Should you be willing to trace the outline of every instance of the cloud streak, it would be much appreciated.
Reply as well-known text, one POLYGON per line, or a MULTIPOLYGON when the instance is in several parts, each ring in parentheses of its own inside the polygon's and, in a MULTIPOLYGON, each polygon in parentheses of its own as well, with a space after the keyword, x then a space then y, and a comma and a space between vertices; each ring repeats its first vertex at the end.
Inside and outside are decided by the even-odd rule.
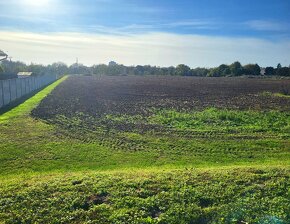
POLYGON ((263 66, 270 65, 275 65, 279 62, 288 65, 290 56, 290 40, 276 42, 255 38, 245 38, 223 37, 195 35, 187 35, 157 32, 126 35, 70 33, 54 33, 42 34, 23 32, 0 31, 0 47, 16 60, 48 64, 57 61, 62 61, 69 64, 74 63, 77 56, 82 63, 89 65, 100 63, 106 63, 111 60, 128 65, 147 64, 165 66, 176 65, 182 63, 188 64, 192 67, 203 66, 207 67, 216 66, 223 63, 230 63, 235 60, 239 60, 243 63, 258 63, 263 66))
POLYGON ((287 24, 279 22, 280 23, 276 22, 263 20, 251 20, 253 21, 248 21, 244 23, 247 26, 252 29, 260 31, 285 31, 289 30, 289 24, 287 24))
POLYGON ((222 24, 219 24, 210 20, 200 20, 197 19, 193 20, 187 20, 177 21, 165 24, 162 25, 165 27, 177 27, 186 28, 203 29, 216 29, 222 24))

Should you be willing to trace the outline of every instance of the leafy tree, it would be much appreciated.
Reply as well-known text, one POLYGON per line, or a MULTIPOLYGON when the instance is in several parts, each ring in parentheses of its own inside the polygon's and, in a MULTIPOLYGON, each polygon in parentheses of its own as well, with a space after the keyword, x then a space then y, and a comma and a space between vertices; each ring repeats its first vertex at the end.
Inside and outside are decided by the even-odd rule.
POLYGON ((244 73, 248 75, 255 75, 257 76, 261 74, 261 69, 259 65, 257 64, 248 64, 244 66, 244 73))
POLYGON ((17 62, 11 61, 6 60, 2 62, 2 66, 6 74, 15 74, 15 75, 19 72, 27 71, 27 65, 21 62, 15 61, 17 62))
POLYGON ((220 65, 218 68, 218 72, 220 76, 226 76, 231 74, 231 70, 229 66, 224 64, 220 65))
POLYGON ((114 66, 119 65, 114 61, 110 61, 108 65, 110 66, 114 66))
POLYGON ((277 65, 277 68, 275 70, 276 75, 279 76, 290 76, 290 68, 288 67, 282 67, 280 63, 277 65))
MULTIPOLYGON (((232 75, 236 76, 244 74, 259 75, 260 73, 260 67, 256 64, 248 64, 243 67, 238 61, 233 63, 230 65, 222 64, 218 67, 209 69, 200 67, 192 69, 188 66, 184 64, 181 64, 176 67, 160 67, 147 65, 143 66, 142 65, 132 66, 126 66, 112 62, 108 65, 104 64, 100 64, 89 67, 81 64, 73 64, 69 67, 65 64, 61 62, 57 62, 46 66, 39 64, 33 64, 27 65, 21 62, 7 61, 7 60, 2 62, 2 67, 5 71, 5 75, 10 78, 15 77, 18 72, 22 71, 31 72, 35 75, 54 74, 85 74, 108 75, 167 75, 190 76, 214 76, 216 77, 232 75)), ((286 67, 282 67, 280 63, 276 69, 267 66, 265 73, 267 75, 271 75, 275 74, 283 76, 289 76, 289 72, 290 68, 286 67)), ((3 72, 1 68, 0 73, 3 72)))
POLYGON ((226 76, 231 74, 231 70, 229 66, 224 64, 222 64, 218 67, 214 68, 210 69, 210 70, 207 75, 207 76, 212 77, 217 77, 226 76))
POLYGON ((192 75, 190 67, 186 65, 182 64, 181 64, 177 66, 176 69, 175 74, 179 76, 190 76, 192 75))
POLYGON ((68 67, 65 63, 61 62, 57 62, 55 63, 51 64, 53 65, 48 65, 47 68, 47 72, 53 74, 57 74, 62 75, 68 73, 69 73, 68 68, 68 67))
POLYGON ((174 75, 175 73, 175 67, 171 66, 172 67, 167 68, 167 74, 170 75, 174 75))
POLYGON ((137 65, 134 70, 134 74, 137 75, 144 75, 144 67, 140 65, 137 65))
POLYGON ((222 75, 223 76, 227 76, 231 75, 231 68, 230 70, 229 66, 223 70, 222 75))
POLYGON ((270 76, 275 75, 275 69, 272 67, 266 67, 265 70, 265 75, 270 76))
POLYGON ((192 69, 191 72, 193 76, 199 76, 204 77, 208 75, 209 71, 209 69, 203 68, 197 67, 199 68, 192 69))
POLYGON ((108 70, 108 66, 105 64, 100 64, 98 65, 94 65, 93 68, 93 73, 99 75, 106 75, 108 70))
POLYGON ((126 71, 125 66, 117 64, 112 64, 111 62, 111 66, 110 64, 107 68, 107 74, 110 75, 122 75, 126 73, 126 71))
POLYGON ((32 72, 34 76, 35 75, 44 75, 45 73, 45 67, 43 65, 35 64, 33 64, 33 63, 28 66, 28 71, 32 72))
POLYGON ((231 74, 235 76, 238 76, 243 74, 243 68, 240 62, 236 61, 237 62, 232 63, 229 67, 231 71, 231 74))
POLYGON ((209 77, 220 77, 221 76, 220 73, 218 66, 217 68, 214 68, 210 69, 209 73, 206 75, 209 77))
POLYGON ((276 75, 281 76, 290 76, 290 68, 286 67, 282 67, 278 69, 277 67, 276 71, 276 75))
POLYGON ((168 75, 172 76, 175 75, 175 67, 171 66, 172 67, 166 67, 158 68, 157 73, 159 75, 164 75, 164 76, 168 75))

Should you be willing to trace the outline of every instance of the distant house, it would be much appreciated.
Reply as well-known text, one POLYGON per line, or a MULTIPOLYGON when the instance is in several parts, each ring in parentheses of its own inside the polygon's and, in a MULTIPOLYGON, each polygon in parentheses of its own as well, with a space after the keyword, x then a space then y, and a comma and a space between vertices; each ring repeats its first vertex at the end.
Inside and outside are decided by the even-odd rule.
POLYGON ((31 72, 18 72, 17 74, 18 78, 26 78, 32 76, 33 73, 31 72))
POLYGON ((262 68, 262 66, 260 72, 261 70, 260 74, 262 75, 265 75, 265 68, 262 68))

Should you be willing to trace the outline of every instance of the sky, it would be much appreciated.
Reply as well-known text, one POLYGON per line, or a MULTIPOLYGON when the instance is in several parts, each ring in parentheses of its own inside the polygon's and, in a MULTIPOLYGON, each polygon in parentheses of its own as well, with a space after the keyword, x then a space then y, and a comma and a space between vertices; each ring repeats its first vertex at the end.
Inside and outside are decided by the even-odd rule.
POLYGON ((125 65, 139 65, 175 66, 182 63, 194 67, 210 67, 217 66, 223 63, 229 64, 237 60, 244 64, 251 63, 257 63, 262 66, 275 66, 279 63, 286 66, 290 65, 290 0, 145 0, 5 0, 0 0, 0 48, 11 56, 13 60, 46 64, 61 61, 71 65, 78 58, 79 62, 88 65, 107 63, 112 60, 125 65))

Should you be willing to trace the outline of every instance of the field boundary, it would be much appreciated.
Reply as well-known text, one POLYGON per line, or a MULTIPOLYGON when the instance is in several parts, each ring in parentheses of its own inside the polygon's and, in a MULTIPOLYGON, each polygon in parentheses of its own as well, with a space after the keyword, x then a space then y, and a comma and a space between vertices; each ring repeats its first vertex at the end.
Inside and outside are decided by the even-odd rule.
POLYGON ((0 114, 0 123, 10 119, 11 118, 29 114, 33 108, 35 108, 41 100, 47 96, 52 90, 67 78, 67 76, 64 76, 46 87, 37 93, 33 96, 28 99, 24 102, 20 104, 12 109, 2 114, 0 114))
POLYGON ((43 75, 45 76, 40 76, 23 78, 19 78, 4 80, 0 80, 0 109, 2 109, 12 104, 26 96, 27 96, 32 93, 40 90, 44 87, 50 84, 60 78, 59 76, 55 75, 43 75))

